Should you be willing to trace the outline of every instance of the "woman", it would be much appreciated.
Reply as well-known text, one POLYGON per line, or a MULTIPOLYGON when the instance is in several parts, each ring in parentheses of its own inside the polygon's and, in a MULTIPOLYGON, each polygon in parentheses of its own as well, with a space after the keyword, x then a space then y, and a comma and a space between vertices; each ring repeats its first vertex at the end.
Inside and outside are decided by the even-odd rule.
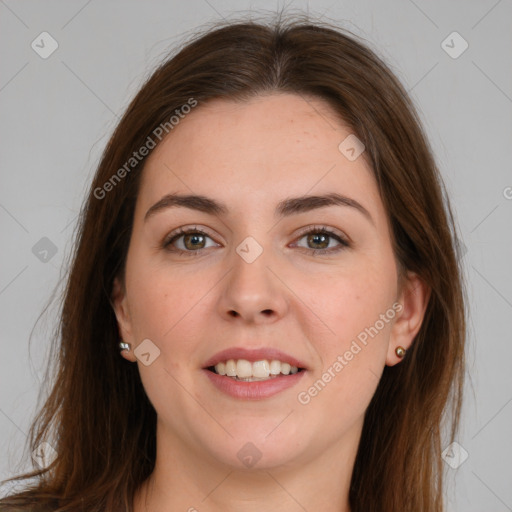
POLYGON ((57 376, 52 391, 32 429, 32 449, 44 452, 31 476, 37 479, 26 490, 0 501, 0 510, 104 511, 237 510, 421 511, 443 511, 442 450, 457 434, 463 387, 465 319, 462 282, 455 252, 453 220, 440 177, 419 120, 403 88, 383 62, 352 35, 325 24, 298 19, 265 24, 253 22, 227 23, 199 35, 154 72, 129 106, 106 147, 83 210, 61 318, 57 376), (441 437, 443 415, 449 415, 449 440, 441 437))

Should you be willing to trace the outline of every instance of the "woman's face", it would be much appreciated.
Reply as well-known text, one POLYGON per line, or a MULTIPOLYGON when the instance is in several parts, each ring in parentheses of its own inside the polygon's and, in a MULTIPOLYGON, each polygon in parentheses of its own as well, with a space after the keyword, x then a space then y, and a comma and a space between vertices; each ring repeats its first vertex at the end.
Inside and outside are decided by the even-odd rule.
POLYGON ((158 446, 233 467, 268 467, 302 464, 321 453, 336 456, 354 454, 367 407, 375 391, 384 367, 400 361, 393 353, 398 344, 407 347, 414 334, 405 328, 403 314, 410 311, 397 287, 397 271, 386 214, 364 152, 355 159, 360 149, 348 131, 321 100, 277 93, 239 104, 217 100, 192 110, 150 154, 144 168, 127 259, 124 291, 117 280, 114 292, 116 313, 123 338, 136 350, 124 356, 137 362, 146 393, 158 413, 158 446), (269 378, 251 382, 211 371, 216 362, 218 371, 269 378), (177 196, 197 196, 202 199, 176 200, 177 196), (303 369, 284 376, 294 365, 303 369), (332 199, 307 199, 313 196, 328 196, 332 199))

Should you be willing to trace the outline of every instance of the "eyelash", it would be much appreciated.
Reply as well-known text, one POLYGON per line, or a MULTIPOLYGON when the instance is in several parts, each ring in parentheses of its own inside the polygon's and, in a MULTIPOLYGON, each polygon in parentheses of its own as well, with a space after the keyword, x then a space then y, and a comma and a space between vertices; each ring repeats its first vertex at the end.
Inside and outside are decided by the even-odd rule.
MULTIPOLYGON (((351 246, 348 241, 325 226, 314 226, 307 228, 298 235, 299 240, 305 236, 313 233, 326 235, 337 240, 341 244, 337 247, 324 249, 309 249, 301 247, 300 248, 313 255, 329 255, 345 249, 351 246)), ((193 228, 180 228, 165 239, 162 245, 164 249, 170 252, 191 256, 199 256, 205 248, 199 249, 194 251, 171 248, 173 242, 185 235, 190 234, 198 234, 203 235, 209 238, 213 238, 208 233, 195 227, 193 228)))

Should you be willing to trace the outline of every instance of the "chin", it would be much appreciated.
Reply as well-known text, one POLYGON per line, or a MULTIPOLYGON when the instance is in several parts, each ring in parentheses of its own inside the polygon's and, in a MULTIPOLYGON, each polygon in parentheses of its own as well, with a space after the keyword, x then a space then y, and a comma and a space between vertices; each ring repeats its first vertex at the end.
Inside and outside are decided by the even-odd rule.
POLYGON ((262 425, 256 426, 254 419, 251 424, 244 427, 238 424, 239 428, 228 431, 234 436, 222 435, 223 440, 210 447, 213 457, 218 461, 232 468, 253 470, 260 469, 271 469, 290 464, 303 453, 298 449, 304 445, 295 433, 284 428, 278 433, 279 427, 275 428, 283 418, 282 417, 277 421, 265 421, 262 425), (271 424, 271 428, 266 427, 271 424))

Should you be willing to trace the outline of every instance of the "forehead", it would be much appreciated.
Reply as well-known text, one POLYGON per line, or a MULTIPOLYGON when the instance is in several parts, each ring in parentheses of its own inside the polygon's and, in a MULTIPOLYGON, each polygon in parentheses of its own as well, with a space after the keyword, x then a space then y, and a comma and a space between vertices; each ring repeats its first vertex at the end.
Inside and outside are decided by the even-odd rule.
POLYGON ((350 161, 339 149, 339 144, 351 135, 351 131, 324 100, 290 94, 272 94, 241 103, 217 99, 194 108, 150 154, 144 168, 138 203, 146 209, 164 194, 169 192, 198 193, 215 197, 236 209, 246 207, 254 202, 274 205, 286 196, 334 192, 353 195, 370 203, 379 203, 377 187, 364 153, 354 161, 350 161))

